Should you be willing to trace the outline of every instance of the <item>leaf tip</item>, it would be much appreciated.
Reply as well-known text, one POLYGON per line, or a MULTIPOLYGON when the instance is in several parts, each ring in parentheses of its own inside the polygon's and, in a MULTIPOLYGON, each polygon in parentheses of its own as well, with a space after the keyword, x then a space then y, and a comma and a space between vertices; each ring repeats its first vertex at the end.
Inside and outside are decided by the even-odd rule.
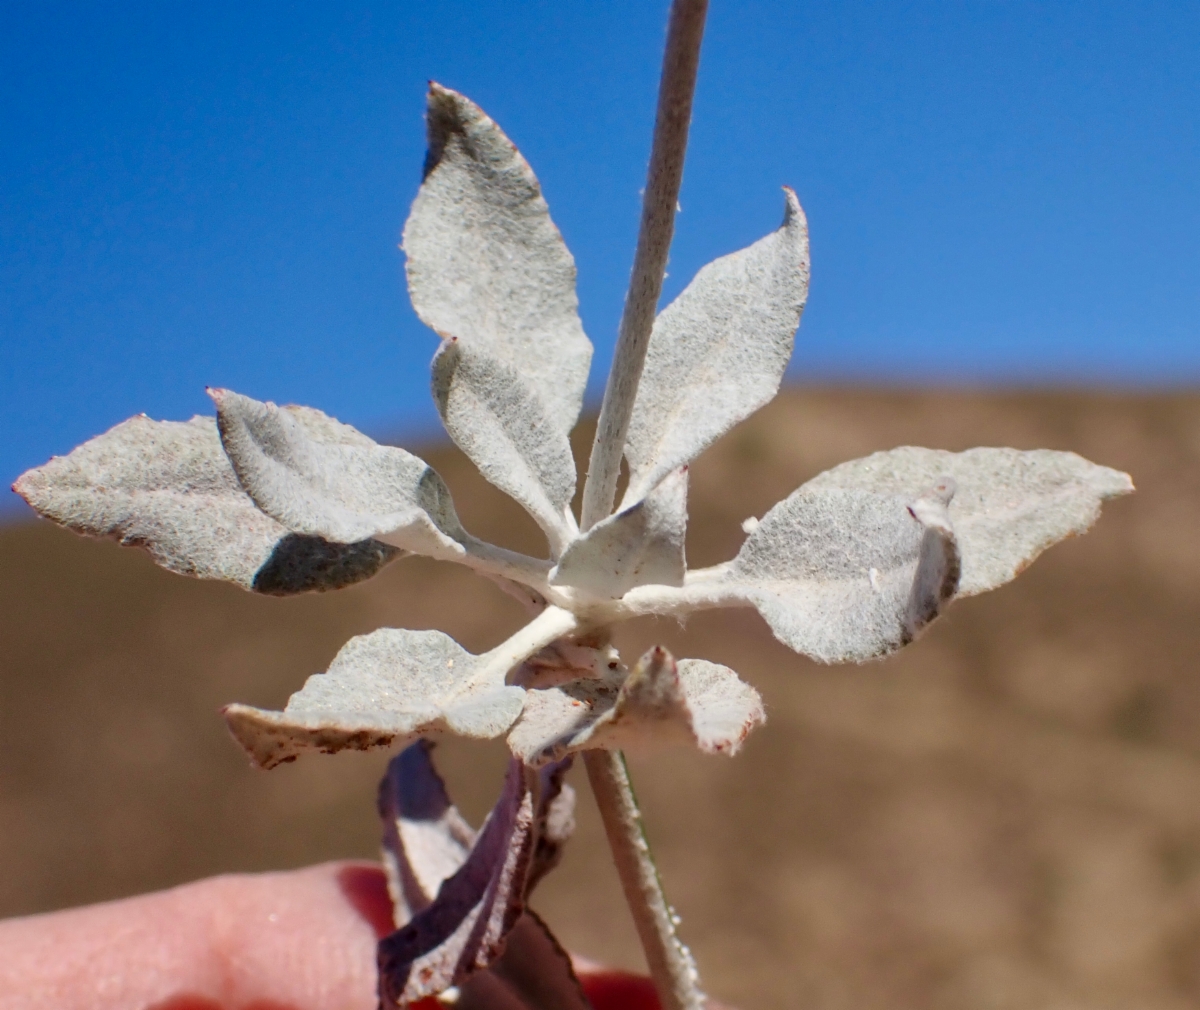
POLYGON ((783 223, 784 227, 793 226, 807 227, 807 219, 796 193, 792 187, 786 185, 782 187, 785 198, 785 211, 783 223))

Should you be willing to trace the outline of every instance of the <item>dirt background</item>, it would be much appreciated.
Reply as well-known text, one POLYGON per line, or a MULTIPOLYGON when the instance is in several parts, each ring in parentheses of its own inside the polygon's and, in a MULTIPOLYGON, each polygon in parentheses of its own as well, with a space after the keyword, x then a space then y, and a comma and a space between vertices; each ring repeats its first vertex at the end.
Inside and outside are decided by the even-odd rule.
MULTIPOLYGON (((734 760, 666 750, 632 764, 666 882, 711 993, 746 1007, 901 1008, 1189 1008, 1200 1001, 1200 395, 988 394, 792 390, 720 443, 693 468, 689 561, 703 566, 736 552, 743 518, 760 514, 810 476, 842 460, 906 443, 960 449, 978 444, 1070 449, 1133 474, 1139 494, 1110 504, 1093 533, 1055 548, 1009 587, 958 604, 914 646, 890 660, 854 668, 821 668, 777 645, 752 610, 702 614, 685 629, 672 622, 631 626, 621 637, 627 655, 653 642, 731 665, 764 693, 770 721, 734 760)), ((367 584, 334 594, 277 601, 161 572, 142 554, 27 521, 0 529, 0 915, 17 915, 136 893, 223 871, 276 868, 376 852, 373 792, 386 754, 314 758, 264 774, 250 769, 215 713, 228 700, 278 707, 351 636, 383 625, 443 629, 478 652, 521 623, 519 610, 491 584, 453 566, 406 558, 367 584)), ((579 829, 562 868, 544 884, 535 902, 570 947, 633 968, 641 957, 581 775, 579 829)), ((448 479, 468 529, 509 546, 537 551, 537 530, 451 450, 437 447, 427 455, 448 479)), ((502 748, 451 742, 438 751, 461 807, 477 821, 500 784, 502 748)))

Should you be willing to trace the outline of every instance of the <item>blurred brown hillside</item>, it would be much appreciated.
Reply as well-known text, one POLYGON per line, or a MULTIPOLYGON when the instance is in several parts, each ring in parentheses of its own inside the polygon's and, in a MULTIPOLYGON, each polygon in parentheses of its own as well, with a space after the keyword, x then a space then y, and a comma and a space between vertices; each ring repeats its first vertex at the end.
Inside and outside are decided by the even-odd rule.
MULTIPOLYGON (((634 627, 624 635, 627 655, 653 642, 730 664, 764 693, 770 721, 734 760, 670 751, 637 760, 633 768, 667 884, 712 993, 743 1006, 871 1010, 1182 1009, 1200 1004, 1200 395, 902 393, 793 390, 730 435, 693 468, 690 561, 703 565, 729 558, 742 539, 739 525, 830 464, 902 443, 961 449, 977 444, 1070 449, 1133 474, 1138 494, 1110 504, 1094 532, 1053 549, 1010 587, 956 605, 919 643, 892 660, 856 668, 820 668, 777 645, 752 610, 701 614, 684 630, 672 622, 634 627)), ((376 851, 373 790, 386 755, 342 755, 256 773, 228 738, 216 710, 232 699, 278 707, 351 636, 384 625, 444 629, 474 651, 490 647, 522 620, 518 608, 490 583, 447 565, 406 558, 367 584, 335 594, 277 601, 162 573, 141 553, 30 523, 0 529, 0 914, 20 914, 123 895, 222 871, 272 868, 376 851)), ((537 904, 569 945, 591 956, 636 966, 640 957, 582 780, 579 829, 563 867, 545 883, 537 904)), ((429 457, 448 480, 468 529, 515 547, 538 550, 533 525, 444 447, 429 457)), ((462 806, 478 820, 498 785, 502 748, 449 742, 438 750, 462 806)))

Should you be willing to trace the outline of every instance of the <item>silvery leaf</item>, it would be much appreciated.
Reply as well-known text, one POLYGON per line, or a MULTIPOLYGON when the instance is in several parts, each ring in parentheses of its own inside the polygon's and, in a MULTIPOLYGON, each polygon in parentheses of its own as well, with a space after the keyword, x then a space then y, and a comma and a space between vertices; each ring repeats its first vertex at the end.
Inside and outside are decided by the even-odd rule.
POLYGON ((1098 518, 1102 501, 1132 492, 1133 486, 1128 474, 1094 464, 1071 452, 1044 450, 1023 451, 1007 448, 977 448, 958 453, 915 447, 903 447, 844 463, 816 477, 804 486, 812 490, 835 487, 909 496, 946 474, 958 485, 948 510, 963 559, 958 595, 967 596, 993 589, 1014 578, 1044 550, 1066 537, 1085 532, 1098 518))
POLYGON ((223 710, 230 730, 260 768, 269 768, 294 759, 305 751, 332 752, 396 744, 431 732, 448 731, 469 737, 492 738, 505 732, 521 712, 524 691, 504 684, 505 670, 489 668, 487 656, 476 656, 462 649, 453 639, 440 632, 383 629, 353 638, 338 652, 327 673, 314 675, 292 696, 282 713, 235 704, 223 710))
POLYGON ((598 597, 618 599, 635 586, 651 584, 682 586, 686 569, 684 552, 687 514, 687 468, 670 473, 648 494, 627 508, 598 523, 569 545, 551 578, 551 584, 576 587, 598 597))
POLYGON ((666 474, 690 462, 713 441, 774 397, 790 357, 808 289, 809 265, 807 222, 793 191, 787 189, 784 224, 777 231, 742 250, 716 260, 701 269, 688 287, 658 316, 652 332, 624 451, 631 475, 623 504, 630 504, 645 496, 666 474))
POLYGON ((378 948, 380 1006, 385 1008, 402 1007, 465 981, 470 974, 489 965, 499 957, 506 937, 523 912, 526 877, 533 846, 534 814, 522 764, 514 759, 509 766, 504 789, 462 865, 440 885, 435 900, 400 928, 380 941, 378 948))
POLYGON ((332 543, 318 536, 295 534, 259 510, 241 486, 223 450, 213 418, 198 417, 186 422, 159 422, 140 414, 20 477, 13 488, 40 514, 74 531, 145 548, 159 565, 178 574, 231 581, 247 589, 273 595, 340 588, 368 578, 403 553, 395 548, 361 536, 356 542, 332 543))
POLYGON ((439 349, 432 366, 434 398, 448 433, 490 482, 518 501, 545 531, 556 555, 577 529, 569 507, 575 490, 576 472, 567 432, 554 423, 526 377, 490 352, 472 347, 469 342, 446 340, 439 349))
POLYGON ((959 579, 959 555, 945 505, 954 487, 945 481, 915 501, 894 495, 833 487, 812 488, 812 481, 772 508, 761 520, 723 576, 721 584, 755 605, 781 642, 824 663, 861 661, 892 652, 911 641, 953 596, 959 579))
POLYGON ((278 407, 226 390, 209 390, 218 408, 218 423, 224 447, 243 487, 265 513, 294 532, 346 543, 386 534, 389 542, 423 553, 437 553, 466 538, 443 480, 423 461, 400 448, 380 445, 356 430, 312 408, 278 407))
POLYGON ((414 308, 422 320, 444 338, 456 337, 467 346, 485 351, 522 375, 542 402, 549 421, 564 435, 573 427, 581 407, 592 351, 578 316, 574 262, 552 220, 533 171, 497 125, 464 96, 435 84, 429 86, 427 119, 429 147, 422 184, 405 227, 403 240, 409 289, 414 308))
POLYGON ((583 679, 553 688, 529 691, 521 718, 508 736, 511 751, 529 764, 555 760, 584 749, 630 749, 664 743, 690 742, 706 753, 735 754, 750 731, 766 720, 760 695, 727 667, 701 660, 675 660, 666 649, 656 647, 646 652, 626 678, 583 679))

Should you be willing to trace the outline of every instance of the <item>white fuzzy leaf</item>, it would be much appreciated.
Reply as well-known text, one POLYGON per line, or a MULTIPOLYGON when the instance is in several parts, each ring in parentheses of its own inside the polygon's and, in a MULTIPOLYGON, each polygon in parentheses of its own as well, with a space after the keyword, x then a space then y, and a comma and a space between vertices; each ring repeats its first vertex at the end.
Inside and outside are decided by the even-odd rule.
POLYGON ((318 536, 296 534, 261 511, 242 488, 221 445, 214 418, 196 417, 187 422, 160 422, 141 415, 123 422, 72 451, 22 475, 13 487, 38 513, 77 532, 145 548, 159 565, 179 574, 231 581, 245 588, 274 595, 339 588, 366 579, 403 552, 364 536, 333 544, 318 536))
POLYGON ((953 596, 959 577, 959 557, 944 503, 954 491, 951 485, 940 485, 916 500, 868 491, 825 487, 814 489, 808 483, 771 509, 760 521, 722 578, 722 585, 754 604, 782 643, 823 662, 862 661, 891 652, 910 642, 953 596))
POLYGON ((504 684, 505 669, 491 669, 486 658, 470 654, 441 632, 382 629, 352 639, 338 652, 327 673, 311 676, 280 713, 241 705, 230 705, 223 711, 231 731, 259 767, 269 768, 294 759, 306 750, 330 753, 345 749, 364 749, 401 743, 424 734, 445 731, 482 739, 503 735, 520 713, 524 691, 504 684))
POLYGON ((623 506, 641 499, 671 471, 687 464, 721 435, 775 397, 792 351, 795 334, 807 296, 809 275, 807 222, 793 191, 786 190, 785 220, 780 229, 745 249, 716 260, 701 269, 686 290, 661 313, 654 324, 624 450, 631 474, 623 506))
POLYGON ((429 147, 422 184, 405 227, 403 243, 410 296, 420 319, 442 336, 484 350, 521 374, 542 402, 547 416, 563 435, 571 430, 580 411, 592 350, 578 317, 574 262, 552 220, 533 171, 497 125, 464 96, 435 84, 430 84, 427 117, 429 147))
POLYGON ((1008 448, 976 448, 959 453, 915 447, 903 447, 845 463, 818 476, 804 486, 809 489, 850 488, 911 497, 944 475, 952 478, 958 487, 948 509, 963 559, 958 595, 969 596, 993 589, 1014 578, 1044 550, 1068 536, 1085 532, 1098 518, 1102 501, 1132 492, 1134 486, 1128 475, 1090 462, 1074 453, 1048 450, 1021 451, 1008 448))
POLYGON ((570 509, 576 478, 574 461, 567 433, 552 422, 525 376, 494 355, 457 340, 445 341, 433 361, 433 395, 448 433, 489 481, 515 499, 531 514, 546 533, 556 554, 576 530, 570 509))
POLYGON ((385 534, 389 542, 424 554, 443 551, 466 538, 443 480, 423 461, 402 449, 378 444, 358 431, 312 408, 278 407, 226 390, 209 390, 217 406, 222 442, 242 485, 262 511, 295 532, 347 543, 385 534))
POLYGON ((684 552, 687 514, 687 469, 682 468, 668 476, 646 496, 631 506, 596 524, 567 548, 551 578, 553 584, 578 588, 602 598, 618 599, 635 586, 651 584, 682 586, 686 568, 684 552))
POLYGON ((646 653, 626 678, 584 679, 527 694, 524 711, 507 738, 512 752, 528 763, 556 760, 583 749, 634 749, 664 743, 690 742, 706 753, 735 754, 750 731, 766 720, 760 695, 727 667, 701 660, 675 660, 667 650, 657 646, 646 653))

